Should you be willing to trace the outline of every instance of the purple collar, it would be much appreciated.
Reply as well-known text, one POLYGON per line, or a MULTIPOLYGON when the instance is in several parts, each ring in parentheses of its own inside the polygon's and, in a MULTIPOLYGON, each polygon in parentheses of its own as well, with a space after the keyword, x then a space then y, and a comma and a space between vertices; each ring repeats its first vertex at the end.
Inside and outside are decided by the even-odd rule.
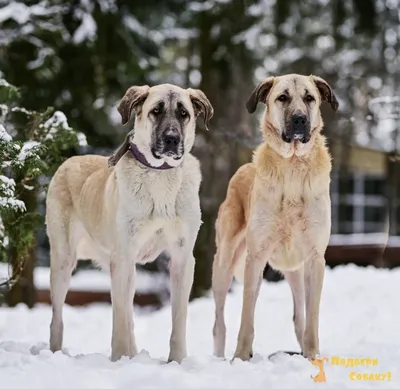
POLYGON ((130 142, 130 150, 135 159, 145 166, 152 169, 161 170, 165 170, 174 168, 174 166, 172 166, 165 162, 160 166, 154 166, 149 163, 144 155, 143 155, 135 144, 130 142))

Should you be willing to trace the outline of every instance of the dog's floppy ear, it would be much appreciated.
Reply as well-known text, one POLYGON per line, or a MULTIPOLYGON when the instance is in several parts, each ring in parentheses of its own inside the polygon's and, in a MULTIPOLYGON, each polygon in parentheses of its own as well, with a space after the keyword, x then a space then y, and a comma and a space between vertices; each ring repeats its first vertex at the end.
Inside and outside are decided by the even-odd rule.
POLYGON ((259 102, 266 103, 266 100, 269 93, 273 85, 274 81, 274 77, 268 77, 259 84, 253 91, 249 99, 246 104, 247 109, 250 114, 254 113, 256 109, 259 102))
POLYGON ((208 99, 202 90, 187 88, 193 106, 196 117, 198 117, 202 113, 204 118, 204 124, 207 131, 208 129, 208 124, 210 120, 214 115, 214 111, 213 107, 208 99))
POLYGON ((122 120, 122 124, 125 125, 129 120, 131 116, 133 108, 135 109, 137 114, 139 114, 141 110, 138 110, 142 105, 147 97, 148 96, 150 87, 147 85, 142 86, 133 86, 128 89, 119 104, 117 108, 121 116, 122 120))
POLYGON ((322 100, 328 102, 331 106, 334 111, 337 111, 339 104, 330 86, 327 81, 326 81, 320 77, 316 76, 311 76, 312 79, 319 91, 322 100))

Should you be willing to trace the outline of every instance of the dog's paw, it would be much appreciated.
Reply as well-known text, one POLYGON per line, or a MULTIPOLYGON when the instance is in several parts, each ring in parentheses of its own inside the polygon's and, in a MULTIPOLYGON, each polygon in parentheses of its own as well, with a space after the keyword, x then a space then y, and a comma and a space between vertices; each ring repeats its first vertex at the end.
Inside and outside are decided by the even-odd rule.
POLYGON ((178 363, 181 363, 183 359, 187 358, 187 350, 186 343, 185 341, 180 339, 176 340, 171 337, 170 342, 170 350, 168 360, 168 362, 172 362, 174 361, 178 363))
POLYGON ((169 354, 168 361, 168 363, 172 362, 176 362, 180 364, 184 358, 185 359, 187 357, 187 353, 185 351, 181 350, 179 351, 171 350, 169 354))
POLYGON ((132 358, 136 356, 138 354, 136 349, 128 350, 127 349, 123 349, 115 348, 116 349, 112 349, 112 351, 110 359, 113 362, 115 362, 119 360, 124 357, 132 358))
POLYGON ((315 359, 315 357, 319 355, 319 341, 318 336, 317 336, 313 333, 307 333, 307 331, 306 330, 304 337, 304 348, 303 346, 302 352, 303 356, 308 359, 315 359))
POLYGON ((248 350, 244 350, 237 349, 231 361, 232 362, 236 359, 240 359, 243 361, 248 361, 253 358, 253 353, 252 349, 248 350))
POLYGON ((307 359, 312 360, 318 357, 319 355, 319 350, 315 348, 312 348, 308 349, 304 349, 302 352, 302 356, 307 359))

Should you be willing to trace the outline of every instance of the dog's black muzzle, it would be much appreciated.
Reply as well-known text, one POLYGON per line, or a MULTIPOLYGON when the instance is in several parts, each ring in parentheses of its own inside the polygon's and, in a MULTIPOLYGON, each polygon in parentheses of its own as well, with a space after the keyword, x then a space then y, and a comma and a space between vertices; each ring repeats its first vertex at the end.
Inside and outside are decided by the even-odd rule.
POLYGON ((290 124, 286 127, 288 130, 282 133, 282 137, 283 141, 287 143, 291 143, 292 141, 297 140, 304 144, 308 142, 311 136, 310 133, 310 123, 306 115, 300 114, 294 114, 291 118, 290 124))
POLYGON ((155 146, 152 150, 153 155, 157 158, 161 158, 163 156, 173 157, 175 159, 180 159, 183 154, 183 137, 177 129, 173 128, 169 128, 160 135, 157 140, 155 146))

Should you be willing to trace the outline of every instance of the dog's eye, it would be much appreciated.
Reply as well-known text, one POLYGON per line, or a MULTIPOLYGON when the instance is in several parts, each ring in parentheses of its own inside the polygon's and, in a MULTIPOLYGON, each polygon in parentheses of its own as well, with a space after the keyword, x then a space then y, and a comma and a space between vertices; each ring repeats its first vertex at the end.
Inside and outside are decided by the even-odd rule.
POLYGON ((152 113, 156 115, 160 113, 160 108, 157 107, 153 109, 152 112, 152 113))
POLYGON ((188 113, 185 109, 181 109, 180 112, 180 113, 182 117, 186 117, 188 114, 188 113))
POLYGON ((287 96, 283 94, 284 95, 280 95, 278 98, 278 100, 282 102, 286 102, 288 99, 288 97, 287 96))
POLYGON ((311 102, 315 100, 313 96, 311 95, 307 95, 305 98, 305 99, 307 102, 311 102))

